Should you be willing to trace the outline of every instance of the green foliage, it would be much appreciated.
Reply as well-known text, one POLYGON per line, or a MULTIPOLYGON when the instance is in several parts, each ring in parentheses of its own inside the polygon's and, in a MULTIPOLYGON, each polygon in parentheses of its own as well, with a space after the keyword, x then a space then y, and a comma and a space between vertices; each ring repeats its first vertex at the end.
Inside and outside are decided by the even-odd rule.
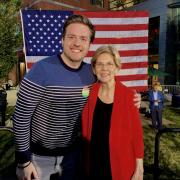
POLYGON ((0 75, 0 79, 5 78, 6 78, 8 74, 14 65, 17 61, 17 50, 22 41, 22 38, 20 30, 20 26, 18 20, 19 10, 18 10, 20 7, 20 1, 18 0, 1 0, 0 3, 0 50, 0 70, 1 68, 0 75))

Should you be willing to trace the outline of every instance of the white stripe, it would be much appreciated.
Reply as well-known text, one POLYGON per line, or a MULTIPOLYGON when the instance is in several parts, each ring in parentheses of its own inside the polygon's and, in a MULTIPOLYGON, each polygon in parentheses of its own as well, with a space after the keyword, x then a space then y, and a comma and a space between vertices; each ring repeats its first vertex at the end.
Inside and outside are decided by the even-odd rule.
POLYGON ((90 18, 90 19, 92 23, 92 24, 97 25, 113 25, 128 24, 148 24, 148 18, 146 17, 137 17, 135 18, 90 18))
POLYGON ((148 30, 138 30, 134 31, 112 31, 114 32, 110 31, 96 31, 96 33, 95 37, 98 38, 119 38, 134 37, 148 37, 148 30))
POLYGON ((120 70, 117 75, 132 75, 143 74, 147 74, 147 68, 133 68, 129 69, 120 69, 120 70))
POLYGON ((26 59, 28 62, 33 63, 37 62, 38 61, 48 57, 49 56, 27 56, 26 59))
POLYGON ((128 57, 121 57, 121 62, 124 63, 140 62, 147 62, 148 60, 148 56, 132 56, 128 57))
MULTIPOLYGON (((137 43, 135 44, 109 44, 107 45, 112 45, 114 47, 118 50, 137 50, 148 49, 148 43, 137 43)), ((96 51, 97 49, 98 48, 104 45, 105 44, 92 44, 90 47, 90 51, 96 51)))
MULTIPOLYGON (((148 57, 146 56, 131 56, 129 57, 121 57, 121 63, 125 63, 140 62, 147 62, 148 61, 148 57)), ((85 57, 83 61, 89 64, 91 63, 91 61, 92 57, 86 57, 86 59, 85 57)))
POLYGON ((135 80, 133 81, 121 81, 124 85, 128 87, 141 86, 147 86, 147 80, 135 80))

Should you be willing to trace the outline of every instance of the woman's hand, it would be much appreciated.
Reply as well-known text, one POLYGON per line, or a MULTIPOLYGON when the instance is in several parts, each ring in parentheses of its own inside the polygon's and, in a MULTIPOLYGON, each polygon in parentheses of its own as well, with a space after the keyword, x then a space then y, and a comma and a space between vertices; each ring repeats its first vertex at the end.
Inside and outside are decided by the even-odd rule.
POLYGON ((143 175, 144 171, 143 164, 143 159, 136 159, 136 168, 134 173, 131 179, 132 180, 143 180, 143 175))
POLYGON ((18 180, 33 180, 31 179, 35 180, 39 180, 39 178, 36 170, 32 162, 26 162, 28 163, 22 164, 22 167, 18 165, 17 170, 16 168, 16 173, 18 180), (27 165, 29 166, 26 166, 27 165))

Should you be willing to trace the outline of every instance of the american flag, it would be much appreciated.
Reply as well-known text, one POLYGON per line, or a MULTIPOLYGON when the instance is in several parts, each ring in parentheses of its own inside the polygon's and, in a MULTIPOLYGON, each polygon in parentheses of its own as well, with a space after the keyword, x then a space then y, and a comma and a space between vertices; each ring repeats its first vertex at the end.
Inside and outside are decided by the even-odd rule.
POLYGON ((148 77, 147 73, 148 63, 148 12, 144 11, 111 11, 99 12, 77 11, 68 11, 46 10, 22 10, 21 15, 24 39, 26 64, 27 70, 31 69, 32 64, 48 56, 54 55, 62 52, 61 40, 62 36, 62 29, 63 25, 67 18, 73 14, 79 14, 84 15, 90 19, 95 26, 96 32, 95 40, 91 45, 87 57, 83 60, 90 63, 92 55, 96 49, 102 45, 112 45, 118 49, 121 57, 121 69, 118 74, 118 79, 127 86, 135 89, 138 91, 143 91, 147 90, 147 81, 148 77))

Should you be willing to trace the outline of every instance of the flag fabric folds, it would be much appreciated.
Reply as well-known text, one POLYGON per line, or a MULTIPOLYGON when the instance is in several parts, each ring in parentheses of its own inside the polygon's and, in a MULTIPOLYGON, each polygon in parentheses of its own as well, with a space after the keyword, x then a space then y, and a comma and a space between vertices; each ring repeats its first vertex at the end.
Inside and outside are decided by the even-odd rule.
POLYGON ((80 14, 88 17, 95 26, 96 31, 95 40, 91 45, 87 57, 83 60, 89 64, 95 50, 99 47, 103 45, 111 45, 117 48, 120 54, 121 58, 121 69, 118 74, 118 79, 127 86, 135 89, 138 91, 143 91, 147 90, 147 82, 148 76, 147 74, 148 64, 148 13, 145 11, 109 11, 99 12, 77 11, 68 11, 46 10, 24 10, 21 12, 21 16, 23 31, 24 42, 25 48, 25 55, 27 71, 34 63, 46 57, 57 54, 62 52, 62 47, 61 43, 62 35, 62 29, 63 25, 67 18, 73 14, 80 14))

